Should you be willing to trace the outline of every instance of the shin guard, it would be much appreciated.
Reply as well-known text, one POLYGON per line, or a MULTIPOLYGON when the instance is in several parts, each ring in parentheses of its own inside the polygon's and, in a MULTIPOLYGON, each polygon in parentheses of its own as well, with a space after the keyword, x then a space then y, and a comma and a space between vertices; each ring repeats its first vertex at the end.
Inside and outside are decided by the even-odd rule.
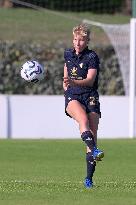
POLYGON ((82 139, 89 148, 91 150, 93 150, 95 146, 95 144, 93 136, 91 132, 90 131, 86 131, 82 133, 81 136, 82 139))

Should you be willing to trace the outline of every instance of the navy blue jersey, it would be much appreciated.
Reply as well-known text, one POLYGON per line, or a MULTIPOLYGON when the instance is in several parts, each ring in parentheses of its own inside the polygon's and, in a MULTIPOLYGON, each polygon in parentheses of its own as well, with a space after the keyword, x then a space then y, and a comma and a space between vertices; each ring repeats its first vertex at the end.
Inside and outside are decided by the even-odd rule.
POLYGON ((99 59, 97 55, 94 51, 88 49, 88 47, 82 51, 79 55, 76 55, 75 50, 73 49, 66 49, 64 53, 65 62, 67 67, 68 75, 71 79, 75 79, 80 80, 85 79, 87 76, 89 68, 90 69, 97 69, 97 73, 94 84, 91 87, 87 86, 78 86, 68 87, 68 89, 70 89, 73 94, 77 94, 89 92, 92 90, 96 90, 97 92, 98 86, 99 66, 99 59))

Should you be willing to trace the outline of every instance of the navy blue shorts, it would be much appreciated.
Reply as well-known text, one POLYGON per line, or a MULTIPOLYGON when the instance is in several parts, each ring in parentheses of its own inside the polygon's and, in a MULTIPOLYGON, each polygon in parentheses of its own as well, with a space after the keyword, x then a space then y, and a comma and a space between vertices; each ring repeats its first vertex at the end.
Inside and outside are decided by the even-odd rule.
POLYGON ((70 118, 71 116, 67 113, 66 109, 68 105, 69 102, 73 100, 77 100, 79 102, 85 107, 86 111, 86 113, 94 112, 99 114, 101 118, 100 106, 99 97, 99 96, 97 92, 98 91, 92 91, 87 93, 79 94, 73 94, 67 90, 66 90, 64 95, 65 97, 65 110, 66 116, 67 114, 70 118))

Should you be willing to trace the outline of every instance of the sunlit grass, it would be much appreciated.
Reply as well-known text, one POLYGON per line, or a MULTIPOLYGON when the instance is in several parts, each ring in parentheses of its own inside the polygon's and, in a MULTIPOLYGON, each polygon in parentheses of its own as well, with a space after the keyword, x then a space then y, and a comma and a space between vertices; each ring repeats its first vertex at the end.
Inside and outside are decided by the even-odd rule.
MULTIPOLYGON (((100 15, 92 14, 94 13, 84 12, 79 13, 73 12, 65 12, 57 14, 55 14, 51 12, 43 11, 37 11, 29 9, 2 9, 1 7, 0 12, 0 40, 26 41, 34 41, 46 43, 51 42, 59 41, 63 41, 68 44, 71 43, 71 33, 73 26, 82 22, 83 19, 87 19, 100 22, 114 24, 121 24, 128 23, 130 19, 130 17, 129 16, 121 15, 105 15, 107 14, 100 15)), ((108 41, 106 40, 105 35, 101 29, 97 29, 95 26, 92 30, 95 32, 96 39, 94 39, 94 41, 98 41, 100 37, 100 41, 108 41)))
POLYGON ((94 178, 94 186, 92 190, 87 190, 84 188, 83 181, 86 173, 85 166, 85 147, 81 140, 0 140, 0 200, 2 200, 2 205, 15 204, 13 205, 19 204, 20 205, 31 204, 64 205, 74 204, 79 205, 85 204, 86 205, 91 202, 93 204, 112 205, 116 204, 123 205, 135 205, 136 185, 136 177, 135 173, 136 169, 135 159, 136 151, 135 147, 136 145, 136 140, 99 140, 99 145, 105 152, 105 157, 102 162, 98 163, 94 178))

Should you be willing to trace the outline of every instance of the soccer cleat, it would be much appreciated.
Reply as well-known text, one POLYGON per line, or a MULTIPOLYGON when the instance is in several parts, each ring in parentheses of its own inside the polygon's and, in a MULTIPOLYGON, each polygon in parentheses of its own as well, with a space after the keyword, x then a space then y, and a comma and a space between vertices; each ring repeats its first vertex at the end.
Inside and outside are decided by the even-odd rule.
POLYGON ((93 156, 94 160, 98 161, 102 161, 101 160, 104 156, 104 152, 103 151, 98 149, 99 148, 94 148, 93 152, 93 156))
POLYGON ((91 180, 87 178, 85 178, 84 182, 84 186, 88 189, 89 189, 93 187, 93 183, 92 180, 91 180))

